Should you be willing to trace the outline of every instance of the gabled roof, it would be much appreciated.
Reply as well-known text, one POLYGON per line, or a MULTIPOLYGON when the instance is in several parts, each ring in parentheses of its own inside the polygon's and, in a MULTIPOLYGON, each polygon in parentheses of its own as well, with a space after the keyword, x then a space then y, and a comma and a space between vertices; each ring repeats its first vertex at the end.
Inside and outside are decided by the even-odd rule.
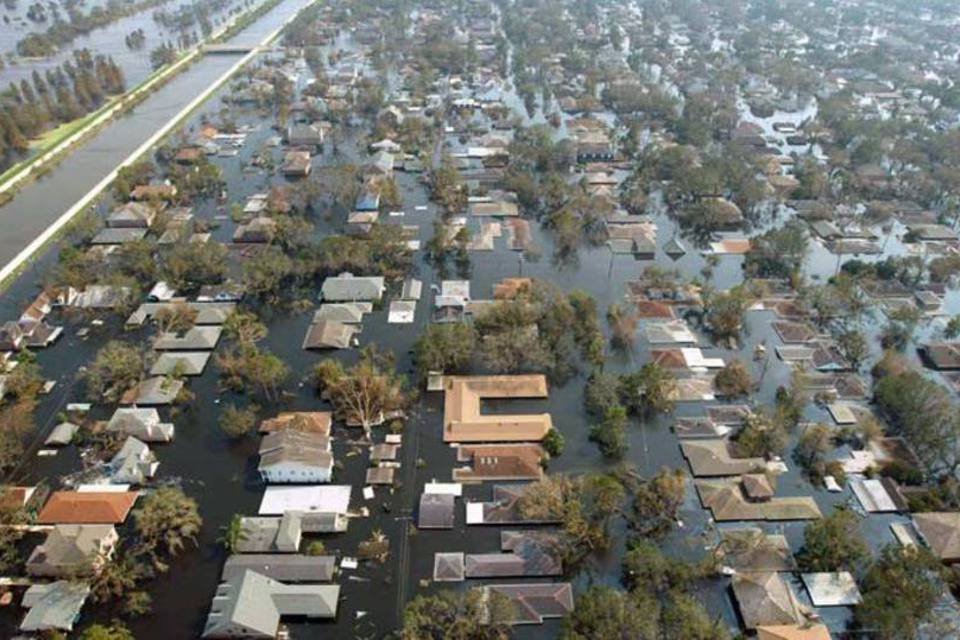
POLYGON ((913 514, 915 525, 929 547, 942 560, 948 562, 960 561, 960 512, 927 512, 913 514))
POLYGON ((47 584, 34 584, 27 589, 22 600, 22 606, 29 609, 20 626, 20 630, 30 632, 34 631, 55 630, 71 631, 90 592, 90 588, 88 584, 66 581, 59 581, 47 584))
POLYGON ((118 524, 125 521, 139 494, 135 492, 90 492, 61 491, 53 493, 36 519, 39 524, 118 524))
POLYGON ((804 610, 790 587, 777 572, 757 572, 755 573, 738 573, 733 577, 732 588, 746 628, 753 629, 762 625, 778 625, 799 624, 805 621, 804 610))
POLYGON ((332 412, 312 412, 282 412, 275 417, 263 421, 258 429, 262 433, 268 433, 283 430, 288 430, 317 433, 329 436, 332 419, 332 412))

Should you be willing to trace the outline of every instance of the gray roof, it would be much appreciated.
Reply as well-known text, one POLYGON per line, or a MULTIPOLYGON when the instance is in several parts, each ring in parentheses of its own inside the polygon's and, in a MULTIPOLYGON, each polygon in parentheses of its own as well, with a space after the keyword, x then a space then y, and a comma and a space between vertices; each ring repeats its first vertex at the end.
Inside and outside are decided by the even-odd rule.
POLYGON ((322 299, 326 301, 354 301, 358 300, 377 301, 382 297, 384 286, 384 278, 378 276, 358 277, 347 273, 334 277, 329 277, 323 283, 321 293, 322 299))
POLYGON ((70 631, 79 617, 80 611, 91 589, 87 584, 64 581, 58 581, 47 584, 35 584, 29 587, 23 597, 21 605, 29 609, 20 626, 20 631, 39 631, 53 629, 70 631))
POLYGON ((114 455, 109 464, 112 470, 111 482, 118 484, 143 484, 154 475, 158 463, 155 455, 146 444, 129 435, 120 450, 114 455))
POLYGON ((160 422, 160 416, 155 408, 125 407, 117 409, 106 426, 107 431, 133 436, 144 442, 168 442, 173 439, 175 431, 173 424, 160 422))
POLYGON ((113 525, 106 524, 62 524, 54 527, 43 543, 34 548, 26 564, 27 573, 31 575, 48 576, 58 576, 70 573, 78 574, 91 570, 100 556, 101 544, 105 541, 115 542, 117 537, 116 531, 113 525))
POLYGON ((141 382, 122 397, 121 404, 151 406, 168 405, 173 403, 184 385, 184 381, 158 376, 150 378, 141 382))
POLYGON ((461 552, 449 552, 445 553, 439 552, 434 555, 433 581, 438 582, 458 582, 463 581, 465 577, 464 560, 464 554, 461 552))
POLYGON ((142 239, 147 235, 148 230, 145 228, 125 228, 119 227, 115 228, 109 227, 103 229, 97 233, 91 241, 92 245, 118 245, 142 239))
POLYGON ((202 374, 211 356, 211 352, 205 351, 198 352, 188 352, 162 353, 151 368, 150 374, 163 376, 178 373, 187 376, 198 376, 202 374))
POLYGON ((372 309, 371 303, 328 303, 322 305, 315 314, 313 320, 314 324, 324 321, 330 321, 348 324, 361 323, 365 313, 369 313, 372 309))
POLYGON ((70 443, 79 428, 77 425, 69 422, 64 422, 57 425, 45 441, 45 445, 66 445, 70 443))
POLYGON ((324 320, 310 325, 302 345, 303 349, 342 349, 349 348, 354 335, 361 330, 356 325, 324 320))
POLYGON ((269 578, 254 571, 247 570, 229 580, 220 584, 214 597, 202 637, 208 638, 257 637, 274 638, 282 616, 301 616, 309 618, 332 618, 336 615, 340 587, 336 585, 288 585, 269 578))
POLYGON ((281 517, 242 517, 241 522, 242 535, 236 546, 236 551, 243 553, 297 553, 302 533, 330 533, 346 531, 350 519, 340 514, 316 512, 310 513, 294 511, 288 511, 281 517))
POLYGON ((272 579, 284 582, 330 582, 336 573, 336 558, 332 556, 312 556, 292 554, 245 554, 243 555, 233 555, 226 560, 222 575, 222 581, 229 581, 241 576, 244 571, 251 570, 272 579))
POLYGON ((400 299, 407 300, 419 300, 422 293, 422 281, 408 277, 403 284, 400 299))
POLYGON ((418 528, 453 529, 454 516, 455 496, 448 494, 422 494, 419 501, 418 528))
POLYGON ((181 351, 196 351, 211 350, 215 348, 223 330, 218 326, 195 326, 183 334, 167 333, 160 334, 154 341, 153 348, 158 351, 176 350, 181 351))
POLYGON ((258 469, 262 470, 272 466, 282 465, 288 463, 295 463, 302 466, 315 467, 321 469, 330 469, 333 465, 333 457, 330 451, 329 437, 320 434, 288 430, 283 430, 268 434, 263 439, 259 450, 260 460, 258 469))

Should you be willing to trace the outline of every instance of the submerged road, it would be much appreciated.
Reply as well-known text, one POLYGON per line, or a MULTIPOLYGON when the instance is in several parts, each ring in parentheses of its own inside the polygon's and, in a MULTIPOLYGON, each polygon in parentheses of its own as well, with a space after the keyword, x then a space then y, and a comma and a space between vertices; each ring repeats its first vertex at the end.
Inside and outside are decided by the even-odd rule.
POLYGON ((122 117, 110 123, 68 155, 45 176, 22 187, 16 197, 0 209, 0 284, 14 273, 64 227, 75 214, 91 203, 114 178, 118 169, 136 158, 158 142, 188 113, 210 96, 214 90, 259 52, 256 48, 267 44, 302 10, 315 0, 285 0, 230 40, 230 44, 254 49, 246 55, 208 55, 178 75, 122 117))

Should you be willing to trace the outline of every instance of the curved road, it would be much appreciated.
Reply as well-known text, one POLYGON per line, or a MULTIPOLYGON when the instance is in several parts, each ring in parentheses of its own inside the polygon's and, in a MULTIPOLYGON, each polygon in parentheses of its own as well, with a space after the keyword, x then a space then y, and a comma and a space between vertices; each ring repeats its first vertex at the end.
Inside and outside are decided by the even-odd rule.
MULTIPOLYGON (((68 155, 44 177, 22 187, 16 197, 0 209, 0 271, 6 275, 10 264, 19 260, 23 252, 80 201, 112 174, 123 162, 150 140, 198 96, 209 88, 242 59, 241 55, 207 55, 170 81, 125 115, 110 123, 68 155)), ((314 0, 285 0, 230 40, 229 44, 258 46, 314 0)))

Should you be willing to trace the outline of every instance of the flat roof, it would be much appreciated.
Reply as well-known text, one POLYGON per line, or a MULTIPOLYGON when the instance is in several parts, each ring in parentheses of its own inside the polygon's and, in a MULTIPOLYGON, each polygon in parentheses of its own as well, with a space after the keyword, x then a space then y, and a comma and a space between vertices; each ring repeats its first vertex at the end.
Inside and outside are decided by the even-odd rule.
POLYGON ((288 511, 296 511, 344 514, 348 511, 352 488, 348 485, 327 485, 325 486, 268 486, 264 493, 258 513, 262 515, 281 515, 288 511))

